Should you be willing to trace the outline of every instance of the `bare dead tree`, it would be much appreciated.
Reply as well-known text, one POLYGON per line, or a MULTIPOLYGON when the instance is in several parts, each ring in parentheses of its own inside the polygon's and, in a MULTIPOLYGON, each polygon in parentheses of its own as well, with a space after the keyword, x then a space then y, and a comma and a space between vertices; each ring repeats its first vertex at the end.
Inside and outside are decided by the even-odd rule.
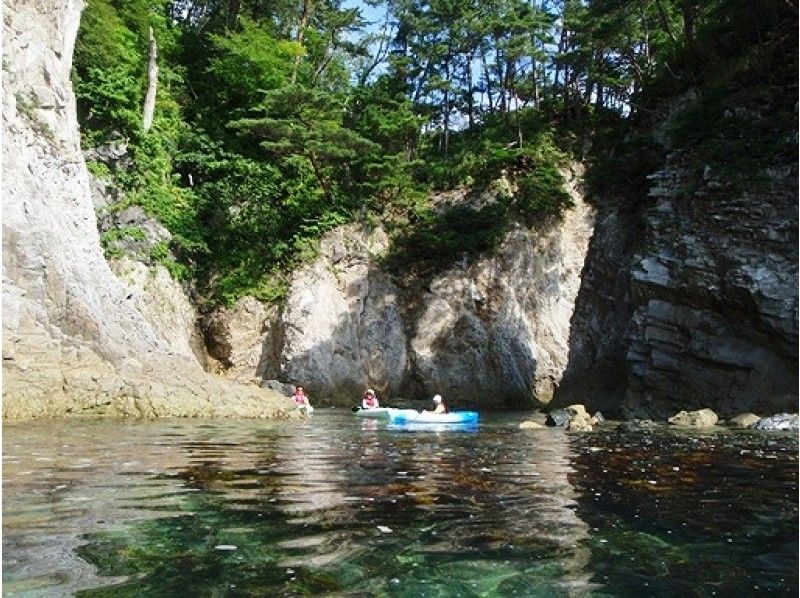
POLYGON ((143 128, 145 132, 151 128, 153 119, 156 99, 158 70, 156 61, 157 55, 157 46, 152 27, 149 28, 148 60, 148 84, 143 111, 143 128))
MULTIPOLYGON (((302 12, 297 32, 296 40, 301 51, 303 47, 305 32, 311 18, 311 13, 313 9, 313 4, 311 0, 303 0, 302 7, 302 12)), ((295 58, 291 80, 292 84, 296 84, 298 72, 303 54, 298 53, 295 58)))

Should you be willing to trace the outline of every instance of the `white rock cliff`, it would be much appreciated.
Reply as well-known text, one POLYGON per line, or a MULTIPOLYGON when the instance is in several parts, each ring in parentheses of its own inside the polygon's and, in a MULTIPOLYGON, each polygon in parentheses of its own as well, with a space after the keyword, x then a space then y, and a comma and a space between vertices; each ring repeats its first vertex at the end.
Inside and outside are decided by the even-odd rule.
POLYGON ((567 365, 571 318, 580 283, 580 276, 594 223, 594 210, 583 201, 571 176, 569 186, 574 204, 561 219, 546 222, 532 231, 520 225, 513 227, 495 252, 472 263, 460 262, 433 278, 424 288, 409 288, 380 268, 380 257, 388 250, 388 240, 382 228, 350 225, 334 230, 323 239, 319 258, 295 273, 284 309, 268 322, 261 313, 249 320, 246 314, 257 314, 248 298, 231 310, 221 310, 210 319, 211 346, 230 346, 230 339, 247 337, 247 331, 262 330, 259 336, 250 338, 239 359, 227 359, 230 372, 246 379, 257 376, 301 384, 327 402, 351 405, 368 386, 376 389, 383 398, 429 396, 437 392, 447 395, 452 405, 477 405, 501 407, 530 407, 549 403, 567 365), (256 358, 260 350, 265 358, 256 358))
POLYGON ((70 82, 71 58, 83 3, 75 0, 21 1, 5 2, 3 53, 3 416, 15 418, 70 414, 158 416, 276 416, 291 408, 283 398, 255 387, 233 386, 205 374, 186 343, 167 340, 171 334, 152 320, 163 305, 147 307, 148 302, 114 275, 101 252, 86 168, 80 149, 74 97, 70 82))

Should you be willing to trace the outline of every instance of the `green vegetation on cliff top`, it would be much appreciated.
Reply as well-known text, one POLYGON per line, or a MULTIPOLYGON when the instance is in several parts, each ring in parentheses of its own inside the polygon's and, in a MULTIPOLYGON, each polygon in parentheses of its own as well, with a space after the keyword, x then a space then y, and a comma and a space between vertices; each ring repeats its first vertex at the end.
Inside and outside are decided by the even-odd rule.
POLYGON ((706 171, 748 185, 770 165, 791 162, 796 151, 797 14, 787 4, 766 1, 612 0, 368 1, 356 9, 337 0, 207 2, 199 0, 88 0, 76 45, 74 79, 85 148, 125 140, 126 157, 92 167, 120 187, 124 198, 110 209, 139 204, 173 233, 171 245, 154 248, 151 257, 193 281, 202 301, 226 304, 247 293, 270 301, 285 293, 285 273, 313 254, 320 235, 343 222, 379 218, 392 233, 389 267, 424 272, 491 249, 501 239, 511 219, 531 225, 557 214, 569 201, 559 169, 572 157, 589 164, 587 180, 594 194, 646 197, 647 176, 677 156, 699 178, 706 171), (502 178, 506 184, 496 203, 479 207, 436 208, 436 193, 466 186, 476 193, 502 178), (147 41, 151 27, 158 45, 158 91, 153 128, 143 129, 141 112, 147 87, 147 41))

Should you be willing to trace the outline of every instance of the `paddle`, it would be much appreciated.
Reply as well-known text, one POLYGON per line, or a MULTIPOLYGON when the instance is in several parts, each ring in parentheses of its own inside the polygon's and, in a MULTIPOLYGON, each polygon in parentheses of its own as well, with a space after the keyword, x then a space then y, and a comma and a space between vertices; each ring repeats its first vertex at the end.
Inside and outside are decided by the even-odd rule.
POLYGON ((362 408, 358 406, 353 406, 351 409, 351 411, 355 413, 361 410, 362 408))

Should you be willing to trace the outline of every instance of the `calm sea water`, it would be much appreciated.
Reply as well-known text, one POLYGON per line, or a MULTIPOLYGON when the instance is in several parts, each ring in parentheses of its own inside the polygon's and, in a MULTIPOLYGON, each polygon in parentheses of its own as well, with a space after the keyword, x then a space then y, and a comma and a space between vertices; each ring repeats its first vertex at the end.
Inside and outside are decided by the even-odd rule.
POLYGON ((711 596, 798 595, 798 435, 748 432, 679 433, 665 428, 625 433, 608 430, 573 436, 560 430, 522 431, 516 427, 523 416, 486 414, 474 431, 403 431, 335 409, 320 409, 305 423, 242 421, 179 421, 135 422, 83 421, 7 424, 3 427, 3 595, 186 596, 341 595, 372 596, 711 596))

